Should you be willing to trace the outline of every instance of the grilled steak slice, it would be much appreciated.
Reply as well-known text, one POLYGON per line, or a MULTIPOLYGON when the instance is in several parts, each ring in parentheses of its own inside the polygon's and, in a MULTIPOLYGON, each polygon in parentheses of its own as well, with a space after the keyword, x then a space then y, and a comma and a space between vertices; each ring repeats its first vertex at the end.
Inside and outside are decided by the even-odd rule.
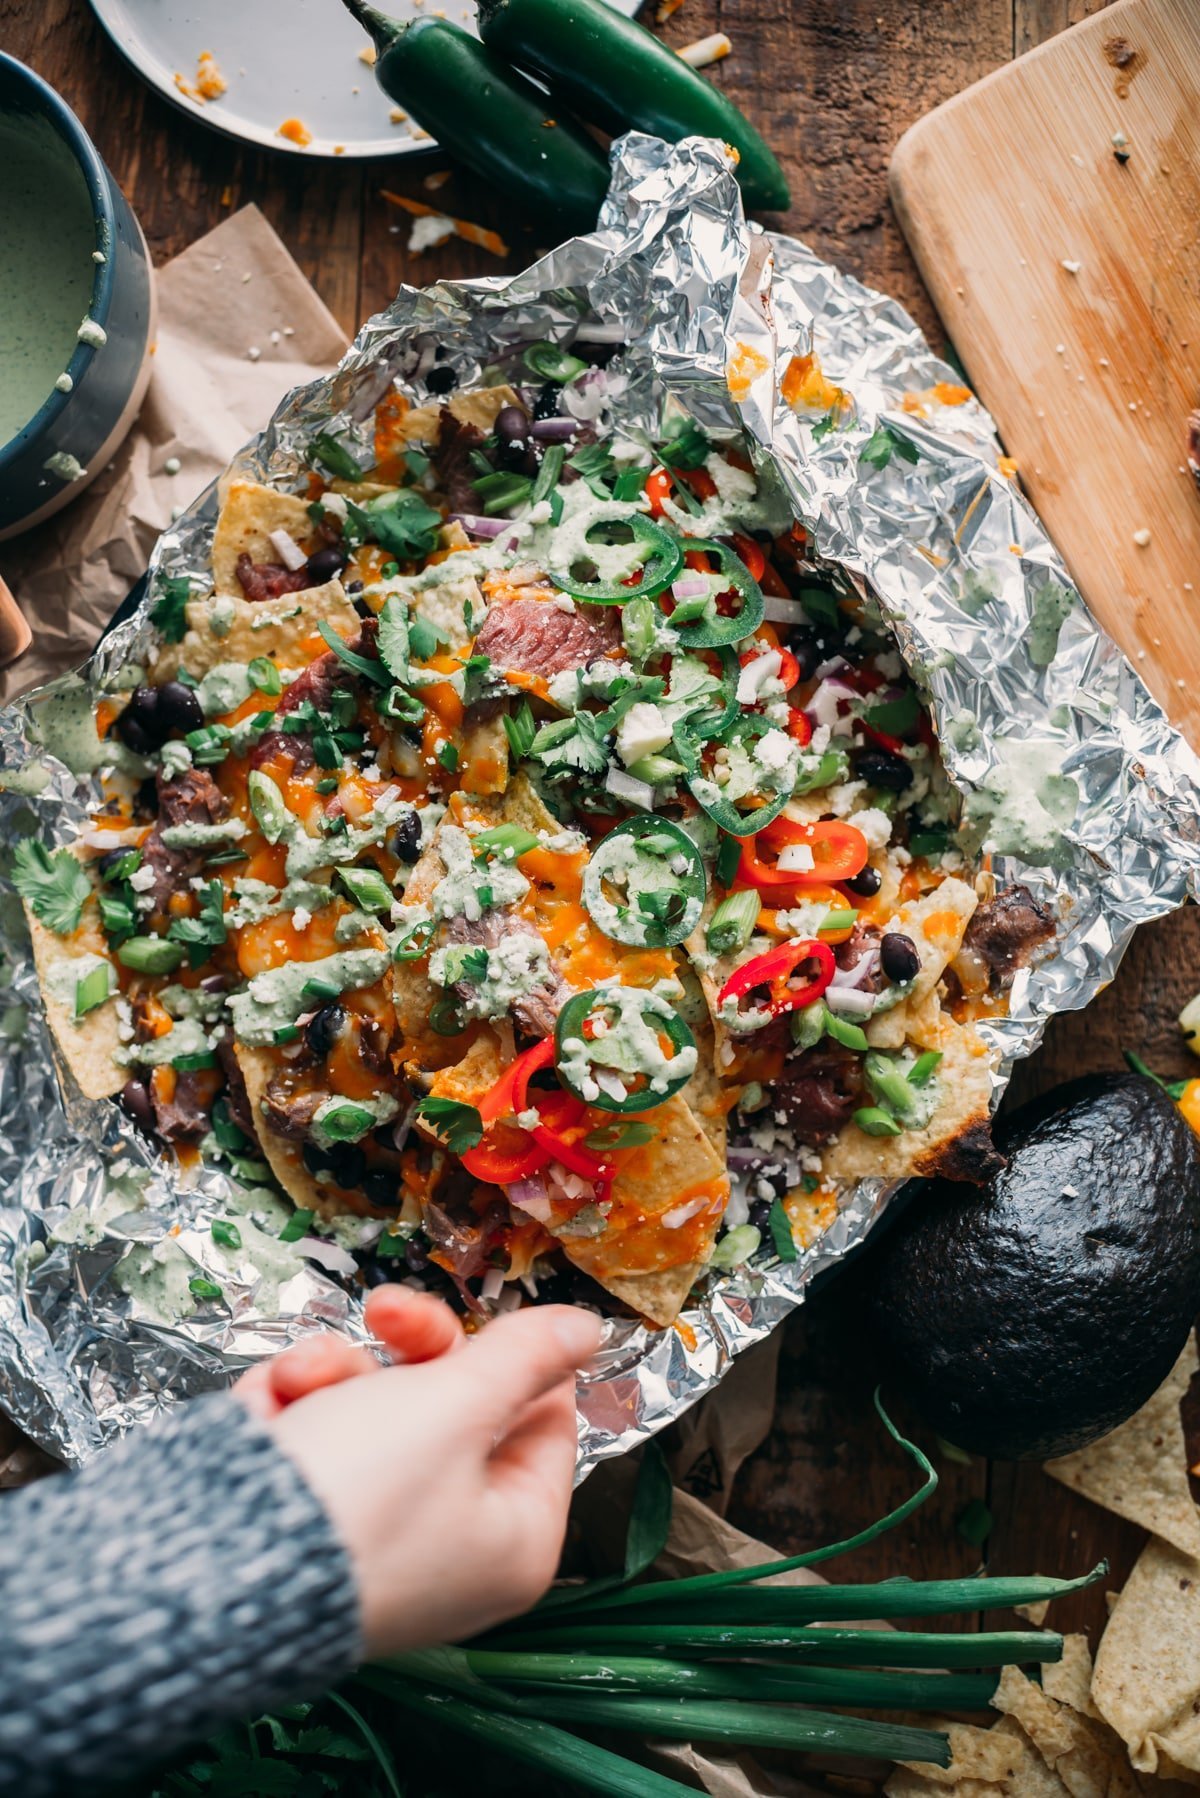
POLYGON ((272 599, 310 587, 314 583, 306 564, 292 571, 280 564, 253 562, 248 553, 243 552, 237 559, 235 566, 236 577, 247 599, 254 602, 272 599))
POLYGON ((773 1109, 786 1113, 787 1122, 799 1142, 809 1147, 821 1147, 834 1139, 863 1101, 862 1059, 842 1046, 825 1042, 786 1062, 772 1092, 773 1109))
POLYGON ((977 954, 987 966, 993 986, 1003 989, 1011 985, 1018 970, 1027 965, 1038 946, 1055 937, 1054 919, 1032 896, 1027 887, 1016 885, 1006 889, 978 907, 965 930, 963 946, 977 954))
POLYGON ((494 669, 502 673, 517 672, 549 676, 574 668, 581 668, 621 646, 619 615, 615 608, 582 607, 570 612, 561 610, 552 602, 521 598, 492 605, 476 639, 475 652, 488 655, 494 669))

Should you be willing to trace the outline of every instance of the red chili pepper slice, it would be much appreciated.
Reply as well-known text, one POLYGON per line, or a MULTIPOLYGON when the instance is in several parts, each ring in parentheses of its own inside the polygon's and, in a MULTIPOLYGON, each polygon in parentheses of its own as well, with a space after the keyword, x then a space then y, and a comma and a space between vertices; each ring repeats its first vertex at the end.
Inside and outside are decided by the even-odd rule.
POLYGON ((729 540, 753 579, 761 584, 766 566, 766 559, 762 548, 755 540, 741 533, 734 533, 729 540))
MULTIPOLYGON (((508 1119, 526 1106, 517 1099, 517 1086, 524 1062, 547 1045, 538 1045, 515 1060, 481 1100, 478 1108, 485 1130, 483 1141, 460 1156, 463 1167, 474 1177, 489 1183, 503 1185, 524 1179, 545 1165, 550 1160, 550 1150, 537 1141, 534 1135, 508 1119)), ((552 1059, 554 1041, 547 1039, 552 1059)))
POLYGON ((739 1000, 760 987, 766 987, 770 993, 769 1012, 774 1017, 803 1008, 819 999, 831 982, 836 965, 832 948, 817 939, 806 939, 785 944, 753 959, 735 971, 719 993, 718 1006, 730 998, 739 1000), (816 973, 801 985, 791 984, 796 969, 811 961, 817 962, 816 973))
POLYGON ((812 725, 810 720, 805 712, 797 707, 793 707, 789 709, 788 726, 788 734, 802 746, 806 746, 811 742, 813 734, 812 725))
MULTIPOLYGON (((533 1094, 532 1107, 539 1112, 540 1120, 531 1133, 536 1143, 546 1151, 546 1159, 553 1159, 581 1177, 597 1183, 611 1178, 613 1169, 599 1157, 581 1146, 580 1140, 590 1127, 588 1107, 562 1088, 533 1094)), ((513 1076, 513 1105, 518 1113, 530 1109, 529 1082, 535 1072, 553 1065, 555 1056, 554 1037, 548 1037, 516 1059, 508 1073, 513 1076)))
POLYGON ((799 663, 793 653, 787 648, 759 641, 753 649, 741 653, 739 657, 740 665, 744 667, 766 653, 778 653, 781 659, 781 663, 778 678, 787 692, 798 684, 800 677, 799 663))
POLYGON ((813 884, 831 885, 851 878, 860 872, 869 858, 869 846, 862 832, 851 824, 834 819, 805 824, 780 815, 756 835, 743 840, 738 872, 740 882, 772 894, 778 889, 800 889, 813 884), (760 845, 778 848, 795 843, 807 844, 813 852, 814 868, 807 873, 781 869, 761 859, 760 845))
POLYGON ((659 468, 653 471, 647 479, 644 490, 648 500, 650 515, 655 518, 663 516, 665 509, 663 502, 671 495, 673 484, 672 478, 665 469, 659 468))

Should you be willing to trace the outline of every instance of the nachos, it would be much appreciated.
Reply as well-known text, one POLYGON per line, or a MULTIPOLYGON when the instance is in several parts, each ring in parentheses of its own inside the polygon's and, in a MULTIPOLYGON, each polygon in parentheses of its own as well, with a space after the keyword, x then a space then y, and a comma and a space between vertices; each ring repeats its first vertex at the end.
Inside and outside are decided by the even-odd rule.
POLYGON ((788 1259, 858 1179, 938 1172, 979 1180, 995 1165, 987 1127, 994 1061, 976 1027, 1054 926, 1021 887, 996 895, 963 834, 928 714, 872 605, 816 568, 773 472, 679 414, 653 440, 621 430, 619 372, 551 345, 532 345, 495 385, 455 393, 448 365, 431 370, 426 406, 389 391, 366 425, 313 439, 308 472, 287 492, 231 476, 222 493, 208 584, 160 580, 151 614, 160 640, 148 666, 97 704, 104 799, 72 848, 23 842, 16 859, 49 1019, 65 1064, 88 1098, 113 1097, 183 1158, 219 1157, 242 1179, 272 1177, 303 1212, 379 1218, 375 1267, 449 1283, 476 1313, 548 1293, 607 1296, 659 1325, 672 1321, 706 1267, 740 1265, 766 1240, 788 1259))

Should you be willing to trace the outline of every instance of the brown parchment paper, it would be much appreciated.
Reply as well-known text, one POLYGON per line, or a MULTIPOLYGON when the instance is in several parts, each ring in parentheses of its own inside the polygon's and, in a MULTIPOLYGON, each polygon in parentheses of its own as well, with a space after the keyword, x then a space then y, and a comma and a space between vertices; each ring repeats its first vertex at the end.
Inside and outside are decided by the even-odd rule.
POLYGON ((33 645, 19 661, 0 673, 0 702, 82 662, 121 601, 144 571, 151 547, 176 510, 186 505, 219 474, 239 447, 262 426, 288 390, 327 371, 345 351, 346 337, 259 210, 245 206, 157 272, 159 328, 148 394, 133 429, 110 465, 77 500, 45 525, 0 547, 0 570, 33 628, 33 645), (170 460, 179 459, 178 473, 165 472, 170 460))

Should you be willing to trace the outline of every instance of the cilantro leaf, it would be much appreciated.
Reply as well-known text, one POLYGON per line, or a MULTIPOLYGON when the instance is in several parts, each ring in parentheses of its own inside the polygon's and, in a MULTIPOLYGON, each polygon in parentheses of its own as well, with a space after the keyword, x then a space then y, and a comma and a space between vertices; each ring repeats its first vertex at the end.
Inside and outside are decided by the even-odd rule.
POLYGON ((916 726, 920 715, 920 708, 916 693, 909 689, 895 699, 867 706, 863 713, 864 720, 873 728, 892 736, 902 737, 916 726))
POLYGON ((769 1225, 775 1251, 781 1261, 794 1263, 798 1258, 798 1252, 793 1233, 791 1221, 781 1200, 777 1198, 770 1204, 769 1225))
POLYGON ((602 737, 600 720, 587 711, 580 711, 570 718, 555 721, 543 727, 533 739, 529 752, 541 759, 548 771, 574 769, 587 773, 602 773, 608 766, 608 754, 602 737))
POLYGON ((447 644, 448 640, 445 633, 424 619, 416 617, 410 621, 408 631, 409 648, 411 656, 420 662, 426 662, 437 652, 438 648, 447 644))
POLYGON ((596 496, 606 501, 612 497, 612 483, 616 477, 615 464, 609 447, 601 443, 592 443, 584 446, 567 460, 567 466, 574 470, 596 496))
POLYGON ((357 461, 338 438, 329 432, 320 432, 312 438, 309 447, 309 460, 325 468, 336 478, 354 482, 362 481, 364 471, 357 461))
POLYGON ((528 755, 537 733, 531 708, 527 699, 522 701, 515 715, 503 715, 503 724, 513 758, 518 762, 528 755))
POLYGON ((914 465, 919 459, 919 452, 912 442, 886 423, 880 423, 860 453, 859 460, 878 470, 885 468, 891 462, 893 454, 914 465))
POLYGON ((190 580, 185 576, 168 577, 162 583, 159 596, 150 609, 150 619, 167 641, 174 643, 181 642, 187 631, 186 605, 191 595, 190 580))
POLYGON ((838 421, 836 411, 831 408, 814 424, 812 432, 812 441, 817 444, 838 428, 838 421))
POLYGON ((389 596, 379 614, 376 646, 379 659, 390 674, 397 680, 403 680, 408 676, 410 641, 407 612, 403 602, 395 596, 389 596))
POLYGON ((443 522, 441 513, 429 506, 415 491, 402 489, 394 493, 379 496, 361 507, 347 501, 348 514, 361 535, 377 543, 387 552, 403 561, 416 560, 428 555, 437 547, 439 532, 443 522))
POLYGON ((168 925, 168 939, 185 944, 187 948, 189 963, 193 968, 201 966, 210 958, 211 950, 226 942, 226 927, 224 919, 224 885, 218 877, 207 883, 200 897, 198 917, 175 919, 168 925))
POLYGON ((478 1108, 457 1101, 436 1096, 427 1096, 420 1101, 417 1108, 419 1116, 433 1127, 452 1154, 459 1155, 479 1144, 483 1136, 483 1125, 478 1108))
POLYGON ((25 839, 18 844, 14 854, 13 884, 39 921, 57 935, 67 935, 77 927, 84 902, 92 893, 92 883, 80 863, 70 851, 61 849, 51 854, 39 840, 25 839))

